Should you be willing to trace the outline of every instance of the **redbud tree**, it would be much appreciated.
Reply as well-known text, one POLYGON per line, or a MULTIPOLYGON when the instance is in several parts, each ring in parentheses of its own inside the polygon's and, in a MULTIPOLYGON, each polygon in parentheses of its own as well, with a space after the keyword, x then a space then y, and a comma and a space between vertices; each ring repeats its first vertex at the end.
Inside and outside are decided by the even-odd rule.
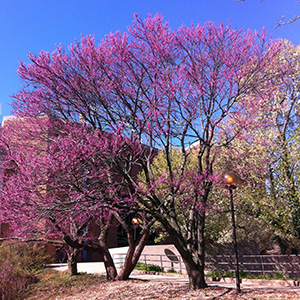
MULTIPOLYGON (((103 258, 109 279, 126 279, 135 265, 149 235, 152 222, 143 215, 136 212, 141 221, 139 225, 143 228, 138 238, 134 239, 134 228, 123 221, 124 217, 129 213, 134 211, 134 204, 124 186, 121 179, 117 180, 111 178, 116 174, 113 170, 121 160, 124 170, 131 170, 124 165, 128 154, 127 147, 134 145, 134 139, 125 139, 121 133, 114 138, 110 134, 91 129, 82 124, 59 121, 44 116, 37 118, 24 118, 7 121, 2 129, 0 139, 4 157, 3 191, 0 199, 1 221, 10 224, 9 236, 26 241, 34 241, 45 242, 56 245, 64 245, 67 251, 69 271, 72 276, 77 273, 76 260, 79 253, 82 249, 98 252, 103 258), (129 250, 125 260, 125 266, 118 275, 106 243, 108 230, 113 226, 121 225, 126 230, 129 241, 129 250), (98 231, 93 230, 97 225, 98 231), (118 204, 122 200, 122 207, 118 204), (132 206, 129 210, 129 202, 132 206)), ((138 155, 142 152, 136 145, 134 154, 131 150, 130 155, 138 155)))
MULTIPOLYGON (((204 237, 206 213, 209 205, 213 206, 213 200, 210 196, 214 187, 220 183, 221 173, 214 168, 214 163, 219 152, 238 138, 242 139, 249 128, 258 128, 268 120, 256 116, 272 109, 272 102, 281 74, 278 57, 282 45, 280 41, 267 41, 265 32, 260 33, 233 29, 231 25, 207 23, 203 25, 182 26, 175 30, 171 29, 160 14, 142 21, 137 15, 126 33, 117 32, 107 35, 97 46, 94 37, 86 36, 70 45, 67 50, 59 45, 53 53, 43 51, 37 55, 29 54, 30 63, 21 63, 18 72, 25 85, 14 97, 14 112, 21 116, 37 116, 44 114, 75 122, 81 121, 92 128, 118 136, 122 127, 122 135, 128 137, 134 136, 136 141, 145 152, 143 156, 128 155, 126 163, 137 164, 143 174, 138 180, 120 164, 114 171, 145 213, 152 215, 166 230, 185 263, 190 282, 190 287, 194 289, 206 287, 204 275, 205 261, 205 244, 204 237), (153 172, 151 163, 157 149, 165 152, 166 172, 153 172), (181 168, 174 168, 172 161, 172 152, 175 147, 181 154, 181 168), (197 166, 190 169, 191 148, 197 166), (179 210, 186 212, 184 219, 175 212, 179 210)), ((134 147, 128 151, 136 151, 134 147)))

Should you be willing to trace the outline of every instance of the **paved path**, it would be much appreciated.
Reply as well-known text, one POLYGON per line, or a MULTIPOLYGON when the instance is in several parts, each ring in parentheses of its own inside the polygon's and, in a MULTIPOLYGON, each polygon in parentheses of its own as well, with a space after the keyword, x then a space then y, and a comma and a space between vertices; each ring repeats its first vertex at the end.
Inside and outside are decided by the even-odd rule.
MULTIPOLYGON (((94 274, 106 274, 106 271, 103 262, 86 262, 84 263, 81 262, 77 263, 78 272, 84 272, 94 274)), ((52 264, 51 267, 59 271, 63 271, 67 270, 67 264, 65 263, 60 263, 62 264, 56 263, 58 264, 52 264)))

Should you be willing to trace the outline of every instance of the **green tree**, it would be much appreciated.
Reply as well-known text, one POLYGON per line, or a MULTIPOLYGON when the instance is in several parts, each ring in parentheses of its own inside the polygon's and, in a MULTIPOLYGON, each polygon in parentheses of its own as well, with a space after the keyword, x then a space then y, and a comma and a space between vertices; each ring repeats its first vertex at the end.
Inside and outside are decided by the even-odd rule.
POLYGON ((275 200, 279 201, 286 200, 290 213, 293 226, 293 233, 299 240, 300 236, 300 205, 298 191, 298 179, 296 176, 295 169, 298 163, 297 154, 296 150, 298 145, 297 135, 295 135, 296 127, 299 122, 300 116, 299 112, 300 104, 300 72, 299 68, 300 50, 297 46, 296 49, 291 43, 287 42, 282 57, 284 63, 288 62, 288 72, 284 77, 281 89, 276 98, 276 102, 281 108, 274 116, 274 126, 271 133, 274 137, 274 146, 272 150, 273 160, 270 166, 270 174, 269 178, 270 186, 270 197, 275 200))
MULTIPOLYGON (((222 167, 235 168, 245 180, 245 184, 237 191, 241 216, 245 213, 251 217, 263 221, 273 234, 268 235, 276 239, 286 248, 290 245, 299 247, 300 229, 299 177, 299 151, 299 133, 296 126, 299 122, 300 95, 299 70, 300 49, 286 41, 281 56, 282 68, 286 70, 281 83, 281 88, 274 99, 273 106, 279 108, 272 112, 263 128, 250 130, 246 133, 254 138, 234 141, 227 150, 222 152, 219 160, 222 167), (235 152, 244 153, 238 157, 235 152), (252 172, 248 172, 251 165, 252 172)), ((265 118, 261 114, 258 118, 265 118)))

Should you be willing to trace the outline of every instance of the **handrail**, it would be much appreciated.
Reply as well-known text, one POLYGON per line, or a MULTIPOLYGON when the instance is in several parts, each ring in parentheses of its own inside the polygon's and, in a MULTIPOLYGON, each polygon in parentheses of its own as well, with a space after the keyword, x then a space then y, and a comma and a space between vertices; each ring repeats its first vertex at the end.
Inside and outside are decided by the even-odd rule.
MULTIPOLYGON (((240 267, 242 271, 249 274, 266 276, 268 274, 280 273, 290 275, 294 277, 300 278, 300 256, 296 255, 240 255, 240 267)), ((175 271, 181 273, 186 273, 185 265, 180 255, 176 255, 178 262, 172 261, 164 254, 142 254, 139 261, 144 263, 146 266, 151 264, 158 266, 166 271, 173 269, 175 271)), ((228 255, 206 255, 206 272, 212 271, 227 272, 225 271, 234 272, 234 260, 232 256, 228 255)), ((116 253, 112 255, 115 262, 118 266, 123 266, 126 254, 122 253, 116 253)))

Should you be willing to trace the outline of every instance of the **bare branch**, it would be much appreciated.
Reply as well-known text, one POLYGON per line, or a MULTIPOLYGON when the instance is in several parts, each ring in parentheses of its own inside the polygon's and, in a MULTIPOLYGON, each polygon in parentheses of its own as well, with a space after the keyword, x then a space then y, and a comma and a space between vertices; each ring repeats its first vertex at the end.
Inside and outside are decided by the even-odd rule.
POLYGON ((300 18, 300 16, 298 15, 296 16, 295 16, 291 19, 287 21, 283 21, 285 20, 285 16, 282 16, 282 18, 280 22, 275 26, 273 26, 273 28, 277 28, 283 25, 289 24, 294 22, 300 18))
MULTIPOLYGON (((283 14, 282 18, 278 24, 274 26, 271 27, 276 28, 277 28, 283 25, 286 25, 294 22, 300 18, 300 15, 297 15, 287 21, 285 21, 285 17, 283 14)), ((235 1, 239 2, 243 1, 243 2, 246 0, 237 0, 235 1)), ((264 0, 259 1, 262 3, 263 1, 264 0)), ((300 1, 298 1, 299 3, 300 5, 300 1)))

